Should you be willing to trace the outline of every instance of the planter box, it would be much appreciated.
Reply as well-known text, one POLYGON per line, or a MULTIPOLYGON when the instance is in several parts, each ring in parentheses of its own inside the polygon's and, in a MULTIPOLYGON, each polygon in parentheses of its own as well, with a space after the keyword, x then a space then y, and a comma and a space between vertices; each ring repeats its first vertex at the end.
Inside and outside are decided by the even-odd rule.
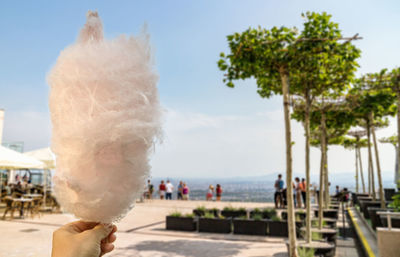
POLYGON ((369 194, 353 193, 352 194, 352 201, 353 205, 358 204, 358 197, 370 197, 369 194))
POLYGON ((339 210, 340 206, 341 205, 331 205, 330 204, 329 209, 339 210))
POLYGON ((166 229, 169 230, 189 231, 196 231, 197 227, 197 223, 195 218, 183 217, 179 217, 167 216, 166 219, 166 229))
MULTIPOLYGON (((336 252, 336 247, 334 244, 323 241, 312 241, 311 244, 309 244, 303 241, 298 241, 298 248, 314 249, 314 256, 334 257, 336 252)), ((287 241, 286 244, 288 248, 288 253, 289 251, 289 244, 287 241)))
MULTIPOLYGON (((338 210, 329 209, 325 209, 324 211, 323 209, 323 217, 326 218, 338 219, 338 210)), ((319 211, 320 210, 314 210, 314 213, 316 217, 318 217, 319 211)))
MULTIPOLYGON (((297 216, 301 221, 304 221, 306 218, 306 213, 304 212, 295 212, 295 217, 297 220, 297 216)), ((281 217, 283 220, 287 220, 288 215, 286 211, 282 211, 281 213, 281 217)))
POLYGON ((255 220, 249 219, 251 220, 238 219, 234 219, 233 222, 234 232, 232 233, 236 234, 255 235, 266 235, 267 233, 267 224, 266 220, 255 220))
POLYGON ((395 189, 393 188, 384 188, 384 193, 385 199, 386 201, 390 201, 394 200, 392 198, 396 193, 395 189))
POLYGON ((255 214, 256 215, 261 215, 263 219, 271 219, 274 215, 275 217, 276 213, 274 214, 273 214, 270 212, 263 211, 259 212, 251 211, 249 214, 251 215, 248 217, 253 218, 255 214))
POLYGON ((360 206, 361 205, 360 202, 363 201, 372 201, 373 200, 372 197, 357 197, 357 201, 356 204, 360 206))
POLYGON ((229 219, 225 219, 213 218, 214 219, 200 217, 199 220, 199 232, 221 233, 231 233, 232 229, 232 220, 228 218, 229 219))
POLYGON ((247 211, 226 211, 222 210, 221 213, 222 216, 231 218, 235 218, 243 216, 246 216, 247 218, 247 211))
MULTIPOLYGON (((323 220, 326 224, 326 227, 331 228, 332 228, 336 229, 337 227, 337 220, 335 219, 331 219, 327 218, 329 219, 324 218, 323 220)), ((313 225, 315 226, 311 226, 314 227, 318 227, 318 225, 313 225)), ((316 218, 311 220, 317 220, 318 222, 318 219, 316 218)))
POLYGON ((360 201, 360 209, 363 214, 364 218, 369 219, 368 207, 372 207, 379 208, 381 207, 381 205, 380 201, 360 201))
POLYGON ((376 212, 385 211, 390 210, 386 208, 385 209, 377 207, 367 207, 371 223, 373 229, 376 230, 377 227, 383 227, 383 225, 379 216, 376 212))
MULTIPOLYGON (((396 217, 392 217, 391 220, 392 229, 393 228, 400 228, 400 218, 396 217)), ((385 216, 380 216, 381 222, 383 226, 384 227, 388 227, 387 221, 387 217, 385 216)))
POLYGON ((219 210, 210 209, 206 209, 206 211, 201 210, 197 210, 195 209, 194 208, 193 213, 196 216, 200 216, 198 217, 204 216, 206 212, 211 213, 215 214, 213 215, 217 217, 219 214, 219 210))
MULTIPOLYGON (((271 236, 282 237, 288 237, 288 222, 286 221, 277 221, 267 220, 268 225, 268 232, 267 234, 271 236)), ((300 235, 300 230, 302 226, 302 222, 296 222, 296 234, 298 238, 300 235)))

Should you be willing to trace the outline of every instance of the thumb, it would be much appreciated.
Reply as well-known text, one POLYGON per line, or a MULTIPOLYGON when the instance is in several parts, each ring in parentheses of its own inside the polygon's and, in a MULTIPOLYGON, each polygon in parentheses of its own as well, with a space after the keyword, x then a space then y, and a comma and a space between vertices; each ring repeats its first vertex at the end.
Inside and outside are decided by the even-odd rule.
POLYGON ((113 228, 114 227, 110 224, 99 224, 95 226, 91 231, 92 237, 93 235, 96 239, 96 240, 100 241, 107 237, 111 232, 113 228))

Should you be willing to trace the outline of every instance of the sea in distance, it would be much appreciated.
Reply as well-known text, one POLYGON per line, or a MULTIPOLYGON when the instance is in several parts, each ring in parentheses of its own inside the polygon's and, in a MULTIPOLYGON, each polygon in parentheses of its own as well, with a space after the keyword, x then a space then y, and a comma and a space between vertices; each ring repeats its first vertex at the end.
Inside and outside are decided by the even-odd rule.
MULTIPOLYGON (((158 187, 161 180, 168 181, 169 179, 174 186, 173 199, 177 199, 177 187, 180 181, 186 182, 190 190, 189 196, 190 200, 205 200, 209 185, 213 185, 215 189, 216 184, 220 184, 223 190, 222 201, 256 202, 273 202, 275 189, 274 188, 274 184, 278 174, 272 174, 267 176, 247 177, 221 178, 183 178, 155 177, 151 179, 151 182, 154 186, 154 196, 152 197, 158 198, 158 187)), ((338 185, 341 189, 345 187, 351 191, 355 191, 355 181, 353 178, 353 173, 341 173, 332 176, 330 190, 331 194, 334 194, 336 185, 338 185)), ((395 188, 393 181, 389 176, 383 178, 384 188, 395 188)), ((318 176, 312 176, 311 180, 313 186, 318 186, 318 176)), ((360 191, 361 189, 361 181, 360 183, 360 191)), ((378 190, 378 186, 376 186, 376 190, 378 190)), ((214 199, 215 197, 215 190, 214 191, 214 199)))

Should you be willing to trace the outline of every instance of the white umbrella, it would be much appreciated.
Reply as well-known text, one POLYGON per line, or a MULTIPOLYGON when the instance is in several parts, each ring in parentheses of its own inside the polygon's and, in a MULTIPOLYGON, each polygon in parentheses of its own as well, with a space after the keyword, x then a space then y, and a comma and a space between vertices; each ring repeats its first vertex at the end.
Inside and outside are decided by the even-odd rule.
POLYGON ((45 165, 44 169, 49 169, 47 170, 54 169, 55 167, 55 156, 48 146, 47 148, 38 149, 33 151, 27 152, 26 152, 23 154, 34 158, 44 163, 45 165))
POLYGON ((45 168, 46 165, 42 162, 33 157, 25 155, 15 151, 2 146, 0 146, 0 169, 8 169, 12 170, 13 169, 41 169, 45 168))

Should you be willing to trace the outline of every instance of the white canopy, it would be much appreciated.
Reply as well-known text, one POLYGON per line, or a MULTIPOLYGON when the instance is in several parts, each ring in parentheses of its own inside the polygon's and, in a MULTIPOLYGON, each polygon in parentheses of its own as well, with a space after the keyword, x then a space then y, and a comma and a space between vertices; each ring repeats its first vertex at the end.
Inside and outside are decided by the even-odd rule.
POLYGON ((48 146, 47 148, 38 149, 33 151, 27 152, 24 153, 24 155, 32 157, 44 163, 45 165, 44 169, 54 169, 55 167, 55 156, 48 146))
POLYGON ((46 165, 42 162, 33 157, 25 155, 15 151, 2 146, 0 146, 0 169, 41 169, 45 168, 46 165))

